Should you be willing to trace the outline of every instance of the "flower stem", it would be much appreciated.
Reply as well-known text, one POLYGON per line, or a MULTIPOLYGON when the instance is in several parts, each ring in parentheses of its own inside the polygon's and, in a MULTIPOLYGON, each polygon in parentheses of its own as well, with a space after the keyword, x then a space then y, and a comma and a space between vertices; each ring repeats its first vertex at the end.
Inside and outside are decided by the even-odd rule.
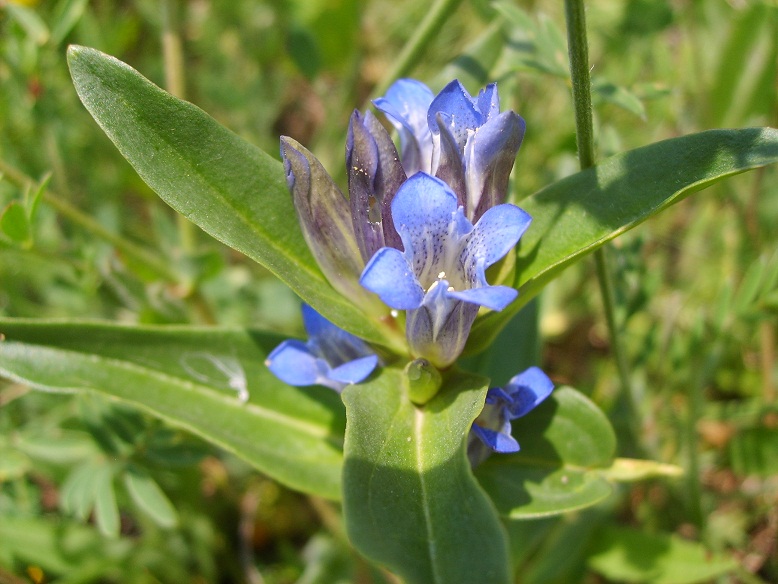
MULTIPOLYGON (((583 0, 565 0, 565 12, 567 25, 569 54, 576 127, 577 144, 580 167, 583 171, 595 164, 591 93, 591 86, 584 4, 583 0)), ((636 432, 637 415, 625 351, 620 339, 615 313, 615 303, 613 278, 607 262, 606 248, 602 247, 595 252, 596 267, 612 349, 616 363, 619 377, 627 407, 632 420, 630 426, 636 432)))
MULTIPOLYGON (((165 87, 168 92, 181 99, 185 99, 186 89, 183 47, 178 27, 179 21, 179 5, 178 0, 163 0, 161 7, 162 11, 162 44, 165 75, 165 87)), ((181 214, 176 214, 177 226, 182 247, 185 252, 192 253, 196 246, 196 232, 192 223, 181 214)))
MULTIPOLYGON (((129 241, 107 229, 98 222, 69 203, 59 194, 51 190, 47 189, 42 196, 46 203, 55 209, 62 215, 85 230, 115 246, 120 252, 133 259, 137 264, 145 266, 165 279, 176 283, 182 278, 155 254, 129 241)), ((20 189, 25 189, 35 184, 34 180, 15 168, 0 160, 0 171, 5 179, 20 189)))
POLYGON ((383 95, 392 83, 397 79, 408 74, 421 58, 430 41, 436 36, 446 20, 454 12, 461 0, 437 0, 427 13, 425 17, 409 40, 396 60, 394 65, 384 77, 374 91, 374 95, 383 95))

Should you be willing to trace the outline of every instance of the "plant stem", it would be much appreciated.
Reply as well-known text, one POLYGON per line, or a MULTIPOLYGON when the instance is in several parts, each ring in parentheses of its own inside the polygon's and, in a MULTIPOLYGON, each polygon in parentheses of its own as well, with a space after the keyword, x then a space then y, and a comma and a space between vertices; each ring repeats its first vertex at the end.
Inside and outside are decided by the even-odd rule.
POLYGON ((461 0, 437 0, 408 41, 392 67, 374 91, 374 95, 383 95, 391 84, 397 79, 408 74, 421 58, 429 43, 441 28, 448 17, 454 12, 461 0))
MULTIPOLYGON (((186 90, 184 66, 183 46, 178 26, 179 7, 178 0, 162 0, 162 43, 166 90, 173 95, 181 99, 185 99, 186 90)), ((193 224, 181 214, 176 214, 176 218, 181 244, 184 251, 188 253, 193 252, 196 246, 196 233, 193 224)))
MULTIPOLYGON (((585 170, 595 164, 591 92, 591 83, 588 56, 588 46, 585 17, 585 10, 583 0, 565 0, 565 12, 566 16, 573 99, 575 110, 576 134, 580 169, 585 170)), ((616 363, 621 386, 631 419, 630 428, 636 433, 637 414, 630 379, 627 361, 616 321, 613 277, 608 266, 605 246, 595 251, 596 269, 613 353, 616 363)))
MULTIPOLYGON (((108 230, 98 222, 67 202, 64 198, 54 191, 47 189, 42 195, 44 200, 61 214, 85 230, 110 243, 128 257, 132 258, 135 262, 148 268, 167 280, 175 282, 180 281, 180 276, 156 255, 141 247, 108 230)), ((21 189, 25 189, 35 184, 35 180, 0 160, 0 173, 11 183, 21 189)))

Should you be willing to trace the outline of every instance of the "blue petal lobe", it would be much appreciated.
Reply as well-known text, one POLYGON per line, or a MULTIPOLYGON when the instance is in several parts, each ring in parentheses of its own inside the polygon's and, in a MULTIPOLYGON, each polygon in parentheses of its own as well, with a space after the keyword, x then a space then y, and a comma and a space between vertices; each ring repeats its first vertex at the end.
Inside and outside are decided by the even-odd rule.
POLYGON ((499 432, 473 424, 472 431, 490 448, 496 452, 501 453, 509 453, 518 452, 520 449, 518 442, 508 433, 499 432))
POLYGON ((497 311, 501 311, 517 298, 518 293, 515 289, 505 286, 485 286, 483 287, 460 291, 449 291, 447 296, 478 305, 497 311))
POLYGON ((421 171, 429 172, 432 155, 432 139, 427 122, 427 112, 434 95, 428 87, 419 81, 408 79, 400 79, 391 85, 385 96, 377 99, 373 102, 377 109, 385 113, 400 135, 403 167, 408 175, 421 171))
POLYGON ((462 258, 463 265, 475 268, 476 260, 482 258, 484 262, 484 269, 501 259, 514 247, 530 224, 532 219, 528 213, 512 204, 503 204, 492 208, 485 212, 476 225, 471 233, 462 258))
POLYGON ((378 359, 377 355, 369 355, 343 364, 333 369, 329 373, 329 378, 338 382, 346 384, 353 384, 358 383, 365 379, 374 370, 378 363, 378 359))
POLYGON ((304 386, 316 384, 322 373, 320 360, 310 352, 309 348, 302 342, 297 340, 287 340, 282 343, 271 352, 266 361, 266 365, 275 376, 289 385, 298 386, 304 386))
POLYGON ((417 308, 421 305, 424 297, 424 292, 416 278, 405 256, 402 252, 393 248, 381 248, 370 260, 364 270, 360 279, 361 285, 368 290, 377 294, 385 304, 395 309, 406 310, 417 308))
POLYGON ((505 387, 505 391, 511 395, 512 402, 508 407, 512 418, 518 418, 528 413, 549 396, 554 386, 550 379, 539 367, 532 367, 513 377, 505 387))

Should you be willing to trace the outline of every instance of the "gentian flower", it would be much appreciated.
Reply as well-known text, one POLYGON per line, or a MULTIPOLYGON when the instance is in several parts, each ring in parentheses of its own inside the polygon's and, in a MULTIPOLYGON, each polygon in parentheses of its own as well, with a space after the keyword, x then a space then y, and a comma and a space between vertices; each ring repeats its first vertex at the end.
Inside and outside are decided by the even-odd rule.
POLYGON ((400 134, 403 166, 408 177, 421 170, 444 180, 456 194, 459 205, 463 206, 465 216, 473 222, 477 221, 487 209, 505 202, 508 188, 508 179, 525 132, 525 121, 513 111, 499 112, 500 107, 496 84, 491 84, 472 97, 458 80, 451 81, 435 98, 425 85, 413 80, 401 79, 391 86, 385 97, 375 100, 376 107, 385 113, 400 134))
POLYGON ((491 451, 502 453, 510 453, 519 451, 519 444, 511 434, 512 428, 511 421, 526 415, 549 396, 554 388, 553 383, 539 367, 531 367, 523 372, 513 377, 504 388, 490 388, 487 393, 484 409, 473 424, 468 442, 468 456, 474 466, 484 460, 491 451), (488 449, 484 449, 484 444, 488 449))
POLYGON ((406 336, 414 356, 427 359, 437 367, 446 367, 453 363, 463 349, 472 324, 480 306, 500 311, 516 298, 518 292, 510 287, 488 285, 484 271, 514 247, 531 222, 530 215, 514 205, 504 204, 489 209, 475 225, 466 218, 454 192, 441 180, 423 173, 417 173, 402 184, 391 204, 392 216, 403 245, 403 251, 390 247, 379 249, 365 268, 359 282, 367 289, 375 293, 391 308, 408 311, 406 321, 406 336))
POLYGON ((274 375, 286 383, 293 386, 322 385, 339 392, 348 385, 361 382, 374 370, 378 363, 378 357, 365 342, 334 325, 305 303, 302 308, 304 325, 309 337, 308 341, 304 343, 298 340, 287 340, 274 349, 265 361, 266 365, 274 375))

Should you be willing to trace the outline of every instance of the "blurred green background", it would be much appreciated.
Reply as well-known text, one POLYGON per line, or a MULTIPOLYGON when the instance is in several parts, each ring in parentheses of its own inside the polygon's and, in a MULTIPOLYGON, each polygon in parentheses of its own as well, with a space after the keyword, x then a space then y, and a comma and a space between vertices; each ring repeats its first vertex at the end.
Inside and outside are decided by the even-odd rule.
MULTIPOLYGON (((354 108, 364 109, 431 4, 417 1, 339 0, 207 1, 3 0, 0 11, 0 316, 42 318, 97 318, 134 323, 180 323, 252 326, 300 334, 298 299, 266 271, 178 218, 142 182, 82 107, 70 82, 64 55, 69 42, 91 46, 129 63, 151 80, 196 104, 238 134, 276 155, 280 133, 291 136, 310 148, 343 186, 346 124, 354 108)), ((633 396, 620 394, 592 262, 583 260, 550 285, 539 302, 540 362, 555 382, 577 386, 607 411, 622 439, 622 453, 684 466, 685 476, 626 486, 601 507, 560 518, 510 524, 519 583, 627 582, 778 582, 778 426, 776 338, 778 302, 778 172, 770 167, 739 176, 697 194, 615 241, 609 256, 615 275, 619 325, 628 356, 633 396), (636 551, 656 560, 651 568, 632 557, 636 551)), ((46 395, 0 379, 0 582, 265 582, 269 584, 393 581, 361 560, 345 541, 336 505, 286 490, 220 451, 135 410, 91 396, 46 395), (122 460, 121 474, 104 474, 104 460, 122 460)), ((600 0, 587 3, 598 154, 600 158, 662 139, 715 127, 778 126, 778 3, 765 0, 600 0)), ((436 91, 455 76, 473 93, 488 82, 498 81, 504 110, 512 107, 527 120, 527 134, 514 170, 511 195, 515 202, 578 168, 561 2, 463 0, 445 23, 412 72, 436 91)))

